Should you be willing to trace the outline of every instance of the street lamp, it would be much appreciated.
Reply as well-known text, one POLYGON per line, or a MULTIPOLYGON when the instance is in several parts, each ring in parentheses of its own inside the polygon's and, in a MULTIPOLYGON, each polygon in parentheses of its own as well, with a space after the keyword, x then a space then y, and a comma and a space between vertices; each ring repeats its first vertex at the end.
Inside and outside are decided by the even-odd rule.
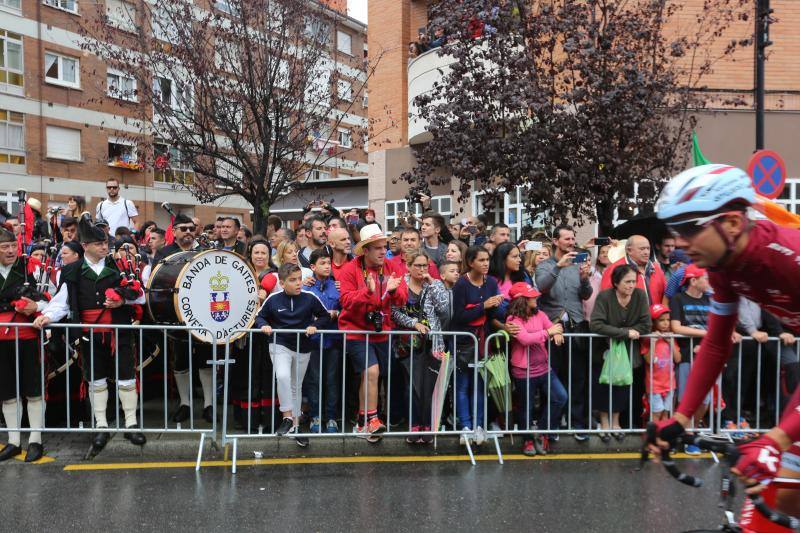
POLYGON ((770 0, 757 0, 755 30, 754 38, 755 44, 755 99, 756 121, 756 150, 764 149, 765 78, 765 62, 766 48, 773 44, 769 37, 769 29, 771 21, 770 15, 774 12, 770 7, 770 0))

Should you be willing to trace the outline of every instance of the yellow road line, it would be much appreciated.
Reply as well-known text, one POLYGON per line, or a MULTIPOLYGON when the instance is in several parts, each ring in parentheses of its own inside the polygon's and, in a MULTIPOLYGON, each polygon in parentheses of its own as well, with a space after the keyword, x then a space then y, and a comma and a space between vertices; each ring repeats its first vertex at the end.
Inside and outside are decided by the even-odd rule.
MULTIPOLYGON (((259 459, 242 459, 237 461, 237 465, 244 466, 292 465, 313 464, 344 464, 367 463, 438 462, 469 462, 469 455, 445 455, 441 456, 366 456, 344 457, 310 457, 259 459)), ((178 461, 172 462, 110 463, 81 463, 64 466, 64 471, 83 471, 141 469, 194 468, 196 463, 192 461, 178 461)), ((631 452, 627 453, 567 454, 529 457, 521 454, 508 454, 503 456, 505 460, 564 461, 591 460, 632 460, 640 458, 640 454, 631 452)), ((219 460, 215 461, 201 461, 201 467, 225 467, 233 465, 231 460, 219 460)), ((497 457, 493 455, 480 455, 475 457, 475 461, 497 461, 497 457)), ((690 458, 684 454, 675 454, 675 458, 690 458)), ((710 458, 710 455, 706 454, 700 457, 710 458)))
MULTIPOLYGON (((44 464, 54 462, 56 459, 47 455, 44 455, 39 459, 29 464, 44 464)), ((20 454, 14 457, 14 459, 20 461, 24 461, 26 457, 26 452, 24 449, 20 454)))

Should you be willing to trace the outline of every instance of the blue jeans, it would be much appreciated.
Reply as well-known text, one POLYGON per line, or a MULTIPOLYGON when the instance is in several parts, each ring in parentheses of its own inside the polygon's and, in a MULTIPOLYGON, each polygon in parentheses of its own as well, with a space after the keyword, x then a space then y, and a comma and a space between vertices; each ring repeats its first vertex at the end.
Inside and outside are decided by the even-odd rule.
POLYGON ((456 417, 459 423, 459 429, 467 427, 474 430, 476 426, 482 426, 484 422, 484 383, 479 371, 475 377, 475 369, 470 367, 465 370, 458 369, 456 373, 456 417), (477 394, 477 411, 474 418, 472 413, 473 405, 473 394, 477 394), (473 426, 473 419, 475 423, 473 426))
MULTIPOLYGON (((342 353, 341 340, 329 347, 324 349, 322 357, 322 377, 323 396, 325 403, 325 420, 336 420, 338 411, 341 385, 340 372, 342 365, 342 353)), ((320 417, 320 360, 321 354, 319 344, 311 352, 310 362, 303 383, 303 396, 308 399, 309 413, 310 417, 320 417)))
POLYGON ((540 412, 536 421, 538 429, 543 430, 558 429, 561 418, 562 411, 567 402, 567 392, 555 372, 551 370, 547 373, 540 376, 528 378, 514 378, 516 397, 516 417, 519 430, 529 429, 534 408, 534 404, 537 393, 541 393, 540 412), (550 389, 548 394, 548 380, 550 389))

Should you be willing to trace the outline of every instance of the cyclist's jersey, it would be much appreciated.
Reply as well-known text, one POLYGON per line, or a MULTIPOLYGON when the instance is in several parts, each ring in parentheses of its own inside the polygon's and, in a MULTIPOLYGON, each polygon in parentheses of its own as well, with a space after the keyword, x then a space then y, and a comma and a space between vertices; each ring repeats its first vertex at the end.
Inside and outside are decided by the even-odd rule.
POLYGON ((778 317, 786 328, 800 334, 800 230, 780 227, 769 221, 758 221, 748 233, 749 241, 744 251, 730 268, 718 271, 710 271, 709 280, 714 290, 711 313, 730 314, 730 309, 737 309, 740 295, 759 304, 763 308, 778 317))
MULTIPOLYGON (((800 230, 785 228, 768 221, 758 221, 749 231, 747 245, 732 266, 709 273, 709 280, 714 291, 708 323, 708 333, 702 342, 686 387, 686 391, 677 412, 691 418, 720 374, 731 352, 731 337, 737 322, 739 295, 744 296, 776 315, 787 328, 800 333, 800 230)), ((798 433, 792 440, 800 440, 798 433)), ((800 434, 800 422, 796 430, 800 434)))

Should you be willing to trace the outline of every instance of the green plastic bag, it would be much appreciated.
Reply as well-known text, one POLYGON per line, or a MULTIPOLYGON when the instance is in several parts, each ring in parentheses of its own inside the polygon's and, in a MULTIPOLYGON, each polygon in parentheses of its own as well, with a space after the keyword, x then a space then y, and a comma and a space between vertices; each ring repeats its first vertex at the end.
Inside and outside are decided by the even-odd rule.
POLYGON ((632 384, 633 379, 631 366, 628 353, 624 341, 613 339, 612 338, 610 348, 605 355, 605 359, 598 382, 602 384, 617 386, 627 386, 632 384))

